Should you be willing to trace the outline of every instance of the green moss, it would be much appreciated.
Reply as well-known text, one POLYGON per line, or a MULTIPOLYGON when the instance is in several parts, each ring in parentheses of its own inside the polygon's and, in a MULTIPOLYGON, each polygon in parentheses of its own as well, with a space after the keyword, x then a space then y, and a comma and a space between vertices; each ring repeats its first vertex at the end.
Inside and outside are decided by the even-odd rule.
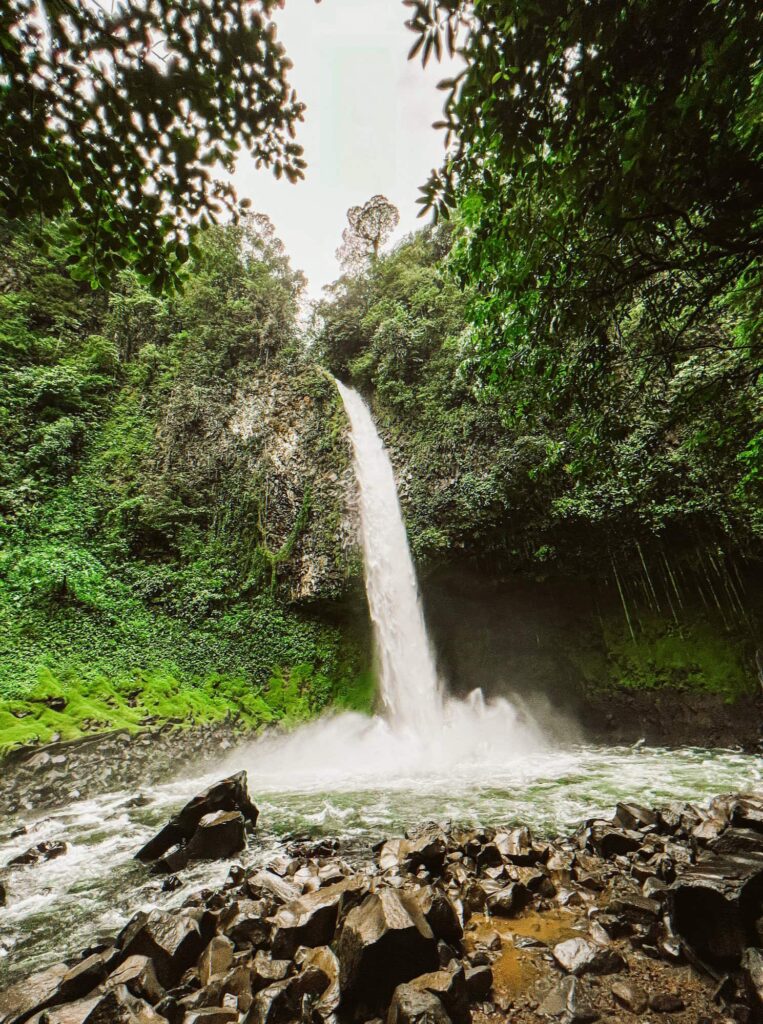
POLYGON ((718 694, 731 702, 752 691, 755 676, 747 664, 747 652, 741 638, 724 630, 722 624, 700 617, 687 618, 681 625, 655 616, 642 617, 634 640, 623 621, 614 615, 604 620, 599 636, 588 635, 569 642, 568 655, 580 672, 589 688, 593 690, 620 689, 652 690, 666 687, 718 694))

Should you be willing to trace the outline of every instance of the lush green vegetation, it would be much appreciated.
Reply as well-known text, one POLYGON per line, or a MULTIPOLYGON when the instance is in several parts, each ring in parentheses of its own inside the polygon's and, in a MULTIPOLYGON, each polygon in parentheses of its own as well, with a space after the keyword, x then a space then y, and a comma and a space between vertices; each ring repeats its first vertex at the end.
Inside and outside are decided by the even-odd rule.
POLYGON ((111 723, 134 725, 160 717, 214 717, 231 709, 249 723, 310 714, 334 700, 363 705, 368 688, 360 646, 350 631, 293 606, 290 567, 301 559, 303 535, 314 518, 310 496, 330 468, 342 469, 346 456, 334 386, 302 356, 295 325, 301 283, 265 220, 251 217, 245 224, 207 232, 181 297, 155 298, 126 271, 109 292, 92 292, 64 271, 66 225, 51 224, 44 233, 3 230, 3 289, 0 298, 0 515, 0 620, 0 694, 5 700, 3 732, 13 736, 44 735, 111 723), (278 393, 285 418, 307 402, 317 409, 312 421, 303 417, 316 480, 283 477, 269 458, 267 430, 246 433, 246 412, 263 387, 278 393), (63 717, 32 697, 54 696, 63 684, 71 702, 63 717))
POLYGON ((110 288, 114 272, 129 266, 159 291, 176 286, 180 270, 194 250, 191 238, 197 228, 215 222, 222 212, 239 210, 231 184, 210 173, 215 168, 232 169, 236 152, 245 146, 258 162, 295 181, 306 167, 292 134, 303 111, 285 77, 290 63, 277 39, 272 15, 276 0, 215 0, 214 4, 183 0, 154 0, 150 4, 118 0, 107 8, 97 3, 8 0, 0 10, 0 216, 12 218, 73 214, 58 241, 75 277, 110 288))

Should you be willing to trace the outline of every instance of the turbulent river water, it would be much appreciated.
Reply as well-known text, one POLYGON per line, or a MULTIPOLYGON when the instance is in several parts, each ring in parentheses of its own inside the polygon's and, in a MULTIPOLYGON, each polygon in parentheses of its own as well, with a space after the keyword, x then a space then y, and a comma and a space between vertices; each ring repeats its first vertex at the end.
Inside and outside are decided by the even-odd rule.
POLYGON ((355 393, 339 386, 351 424, 360 497, 367 592, 375 632, 382 712, 373 719, 354 714, 332 715, 288 734, 266 736, 229 753, 206 777, 178 764, 178 778, 144 793, 138 806, 135 791, 115 792, 37 815, 0 817, 0 870, 11 858, 41 840, 64 839, 68 852, 52 861, 1 872, 9 902, 0 912, 0 982, 31 972, 112 936, 137 909, 181 904, 190 891, 217 886, 228 875, 229 863, 200 863, 183 873, 183 887, 170 894, 132 855, 175 810, 205 786, 242 767, 249 771, 249 790, 261 813, 257 835, 239 862, 266 864, 289 836, 339 837, 347 858, 368 858, 372 842, 430 820, 489 825, 527 823, 538 833, 557 833, 597 813, 611 813, 617 800, 629 798, 651 805, 677 800, 700 802, 716 793, 758 788, 763 780, 760 759, 732 750, 617 748, 580 744, 571 730, 569 746, 549 742, 533 714, 505 699, 485 702, 477 691, 464 701, 449 700, 438 677, 428 639, 390 462, 367 407, 355 393), (19 824, 27 825, 28 834, 10 837, 19 824))

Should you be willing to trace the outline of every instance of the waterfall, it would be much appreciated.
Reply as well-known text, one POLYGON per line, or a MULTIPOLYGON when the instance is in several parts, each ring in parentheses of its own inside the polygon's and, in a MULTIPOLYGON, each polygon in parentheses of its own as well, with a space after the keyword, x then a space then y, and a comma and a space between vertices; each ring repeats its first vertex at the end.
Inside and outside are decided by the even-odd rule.
POLYGON ((427 633, 414 567, 403 520, 391 461, 377 430, 369 409, 359 394, 336 381, 350 423, 355 472, 360 496, 360 520, 367 596, 375 637, 381 699, 388 719, 395 726, 421 734, 442 716, 442 700, 435 662, 427 633))

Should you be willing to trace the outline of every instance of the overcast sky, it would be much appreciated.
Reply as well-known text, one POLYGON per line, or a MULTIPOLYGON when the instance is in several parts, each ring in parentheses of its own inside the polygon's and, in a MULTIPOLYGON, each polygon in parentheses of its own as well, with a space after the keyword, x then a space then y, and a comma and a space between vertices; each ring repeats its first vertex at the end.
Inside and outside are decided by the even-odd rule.
POLYGON ((432 61, 425 72, 419 60, 407 61, 407 53, 415 38, 404 24, 409 9, 396 0, 290 0, 278 15, 279 36, 294 64, 290 78, 307 110, 298 134, 308 162, 305 180, 295 185, 275 180, 269 172, 256 170, 251 159, 241 158, 233 179, 240 197, 250 197, 254 209, 269 215, 295 266, 308 274, 310 298, 319 298, 322 286, 334 280, 340 272, 334 253, 340 242, 348 206, 361 204, 376 193, 383 193, 398 206, 402 218, 395 238, 421 225, 415 200, 431 169, 442 162, 443 134, 430 128, 433 121, 440 119, 444 94, 436 89, 437 81, 453 73, 449 64, 432 61))

